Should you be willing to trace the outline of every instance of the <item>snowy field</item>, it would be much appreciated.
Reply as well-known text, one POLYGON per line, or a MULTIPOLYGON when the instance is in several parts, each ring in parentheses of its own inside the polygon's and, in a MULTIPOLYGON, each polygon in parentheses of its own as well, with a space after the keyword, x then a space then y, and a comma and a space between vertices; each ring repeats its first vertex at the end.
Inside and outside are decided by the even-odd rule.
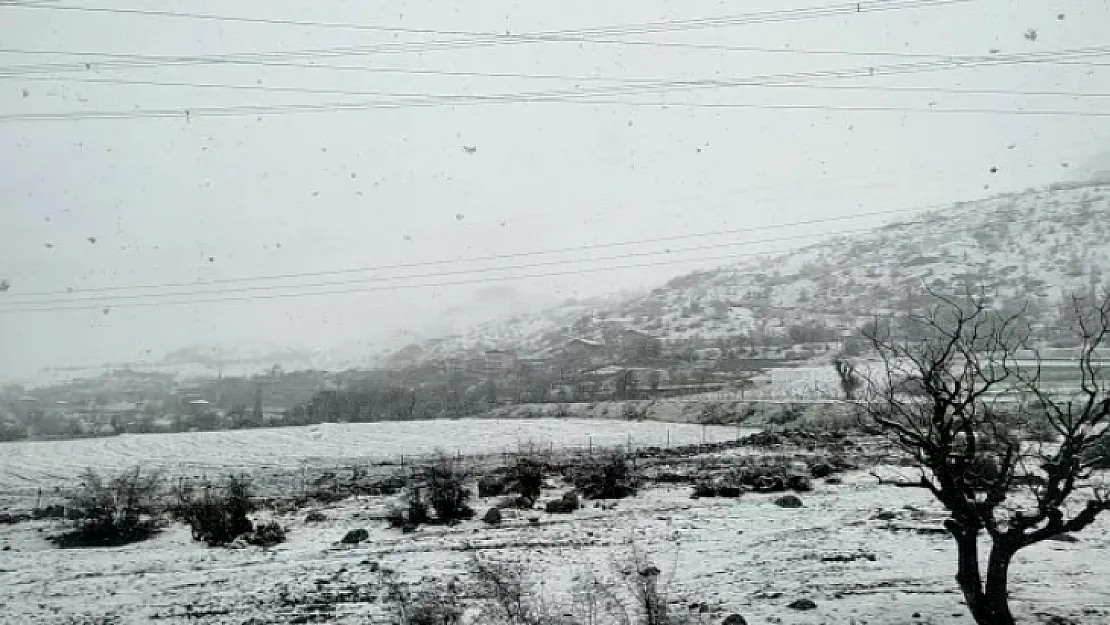
MULTIPOLYGON (((601 578, 615 579, 614 563, 627 556, 631 540, 661 568, 673 610, 686 610, 691 603, 708 605, 692 622, 717 625, 730 613, 740 613, 752 624, 911 625, 972 624, 954 581, 955 546, 946 535, 916 531, 938 527, 943 514, 925 491, 880 485, 863 471, 846 475, 843 486, 818 485, 816 492, 802 494, 803 509, 782 509, 773 504, 774 495, 746 494, 740 499, 690 499, 688 487, 657 485, 607 511, 589 507, 564 517, 538 512, 511 517, 495 529, 473 520, 454 527, 426 527, 407 535, 368 519, 391 503, 389 499, 350 500, 322 508, 329 520, 306 525, 303 511, 278 518, 290 529, 288 542, 270 550, 209 548, 190 540, 188 530, 178 525, 146 543, 111 549, 57 550, 43 538, 57 527, 48 520, 0 528, 0 581, 0 622, 13 624, 112 623, 381 623, 377 566, 392 568, 410 579, 444 579, 461 573, 474 547, 486 558, 525 564, 552 603, 564 596, 573 578, 590 570, 601 578), (367 528, 371 539, 357 547, 337 544, 348 529, 367 528), (799 613, 787 605, 802 597, 816 602, 816 609, 799 613), (540 517, 533 527, 525 517, 540 517)), ((1042 623, 1056 615, 1080 623, 1110 623, 1110 569, 1108 523, 1104 519, 1077 536, 1079 542, 1046 542, 1019 553, 1012 568, 1012 601, 1021 623, 1042 623)))
POLYGON ((171 475, 216 475, 231 472, 270 469, 291 470, 300 466, 335 467, 356 461, 393 460, 441 451, 451 454, 477 454, 534 449, 605 447, 631 444, 636 447, 673 445, 728 440, 753 432, 730 427, 687 424, 586 419, 464 419, 360 424, 323 424, 315 426, 174 434, 127 435, 93 439, 0 443, 0 511, 6 498, 72 484, 73 478, 88 467, 108 474, 140 464, 149 469, 164 469, 171 475))

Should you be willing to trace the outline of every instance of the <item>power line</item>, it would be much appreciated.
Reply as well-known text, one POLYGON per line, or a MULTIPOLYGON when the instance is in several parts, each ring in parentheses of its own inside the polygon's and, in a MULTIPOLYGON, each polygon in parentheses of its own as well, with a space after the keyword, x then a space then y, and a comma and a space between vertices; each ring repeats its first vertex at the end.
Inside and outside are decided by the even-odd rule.
MULTIPOLYGON (((80 51, 69 51, 15 48, 0 48, 0 53, 22 55, 68 56, 93 59, 96 69, 163 67, 171 65, 224 64, 275 65, 267 59, 320 58, 369 55, 388 53, 389 49, 372 45, 281 51, 242 52, 210 55, 159 55, 80 51), (108 59, 100 62, 94 59, 108 59)), ((578 38, 569 42, 688 48, 719 51, 734 51, 779 54, 806 55, 910 58, 944 60, 976 60, 990 57, 986 55, 960 55, 895 51, 863 51, 764 47, 752 46, 705 44, 617 39, 578 38)), ((7 66, 2 68, 5 73, 39 71, 43 72, 86 71, 92 69, 90 61, 7 66)), ((291 64, 292 67, 327 69, 327 65, 307 64, 301 65, 291 64)))
POLYGON ((949 204, 935 204, 930 206, 867 212, 820 219, 811 219, 738 229, 731 229, 672 235, 628 241, 580 245, 551 249, 406 263, 377 265, 322 271, 274 274, 221 279, 199 282, 169 283, 115 287, 108 287, 25 293, 17 295, 28 297, 41 297, 64 296, 82 293, 101 293, 115 291, 194 287, 201 286, 344 275, 386 270, 409 269, 425 267, 481 262, 581 252, 591 250, 606 249, 664 243, 692 239, 721 236, 727 236, 801 226, 825 224, 864 218, 870 218, 927 211, 936 206, 945 206, 949 204))
MULTIPOLYGON (((664 32, 811 19, 865 13, 924 8, 969 3, 977 0, 881 0, 883 1, 858 2, 767 11, 716 17, 648 22, 632 25, 537 32, 516 36, 555 36, 567 34, 608 34, 664 32)), ((491 32, 388 26, 346 22, 334 22, 238 16, 220 14, 163 10, 45 4, 10 6, 6 7, 41 10, 130 15, 211 21, 337 29, 423 35, 446 35, 468 37, 463 43, 471 42, 475 38, 498 39, 514 35, 491 32)))
MULTIPOLYGON (((147 294, 22 302, 6 307, 0 307, 0 313, 21 312, 46 312, 62 310, 73 310, 204 303, 250 299, 270 299, 292 297, 355 293, 364 291, 447 286, 597 272, 620 269, 681 264, 766 255, 762 253, 742 253, 645 263, 617 265, 535 274, 499 276, 443 283, 366 286, 382 282, 453 276, 496 271, 506 271, 578 263, 589 263, 641 256, 652 256, 701 250, 739 244, 754 244, 821 235, 793 235, 769 240, 710 245, 674 251, 650 252, 614 255, 607 257, 566 261, 556 261, 404 276, 395 276, 299 285, 278 285, 183 293, 147 294), (351 285, 363 285, 359 288, 315 292, 286 292, 228 297, 228 293, 255 291, 274 291, 282 289, 325 288, 351 285), (146 300, 157 299, 157 302, 133 301, 123 304, 111 303, 123 300, 146 300), (164 301, 172 297, 187 297, 191 299, 164 301), (209 294, 218 297, 195 299, 209 294), (74 303, 78 306, 57 306, 74 303), (84 304, 91 301, 99 303, 84 304)), ((930 223, 929 221, 912 221, 885 227, 886 231, 895 226, 901 228, 930 223)), ((824 234, 825 237, 874 231, 874 227, 858 230, 824 234)), ((933 234, 963 232, 963 227, 950 230, 932 230, 933 234)), ((1010 221, 1014 223, 1030 222, 1036 220, 1027 219, 1010 221)))
MULTIPOLYGON (((359 110, 481 103, 541 103, 582 102, 581 98, 609 95, 642 95, 677 90, 690 90, 757 84, 764 82, 833 78, 868 77, 944 70, 973 66, 1036 62, 1045 58, 1045 53, 1002 56, 974 62, 933 61, 853 68, 759 75, 722 80, 680 80, 630 85, 593 90, 573 90, 494 94, 421 94, 412 98, 395 100, 304 104, 251 105, 115 111, 80 111, 56 113, 19 113, 0 115, 0 121, 43 121, 85 119, 178 118, 195 116, 252 115, 359 110)), ((728 103, 731 108, 812 109, 858 111, 935 112, 951 113, 1104 116, 1109 113, 1085 111, 954 108, 878 107, 737 103, 728 103)), ((1110 53, 1110 46, 1046 53, 1055 58, 1110 53)), ((585 103, 595 105, 667 106, 663 102, 605 101, 596 99, 585 103)), ((669 104, 687 106, 702 106, 706 103, 669 104)))
MULTIPOLYGON (((359 65, 333 65, 317 63, 295 63, 279 59, 367 55, 388 53, 392 50, 372 46, 362 46, 279 52, 229 53, 221 55, 187 56, 149 55, 94 52, 73 52, 13 49, 0 49, 0 53, 63 55, 115 59, 96 63, 96 69, 109 69, 163 67, 171 65, 215 64, 227 64, 323 70, 354 71, 409 71, 420 74, 420 70, 396 70, 359 65)), ((770 48, 766 47, 627 40, 608 40, 592 38, 558 39, 567 42, 685 48, 709 50, 799 54, 926 59, 954 63, 973 63, 988 62, 1002 57, 995 55, 946 55, 925 53, 848 51, 770 48)), ((67 71, 89 71, 94 65, 88 62, 8 66, 0 68, 0 74, 22 76, 31 73, 53 73, 67 71)), ((1030 59, 1046 57, 1037 61, 1048 64, 1071 64, 1100 66, 1105 64, 1066 58, 1053 58, 1054 52, 1023 53, 1030 59)), ((455 72, 459 75, 471 75, 471 72, 455 72)))
MULTIPOLYGON (((440 271, 409 275, 370 277, 312 284, 272 285, 261 285, 237 287, 179 293, 144 293, 140 294, 80 297, 24 302, 10 302, 10 305, 70 303, 74 302, 108 300, 131 300, 178 296, 214 295, 228 293, 266 291, 287 288, 313 288, 343 286, 393 280, 435 278, 491 272, 573 264, 604 262, 629 258, 669 255, 743 245, 762 244, 817 237, 856 234, 871 231, 871 227, 828 233, 789 235, 754 241, 734 241, 674 249, 643 252, 631 252, 591 258, 551 260, 529 263, 458 270, 440 271)), ((758 253, 733 254, 737 257, 762 255, 758 253)), ((909 222, 915 224, 923 222, 909 222)))
POLYGON ((352 112, 437 106, 451 106, 481 104, 572 104, 594 106, 621 106, 663 108, 723 108, 769 110, 911 113, 1088 117, 1110 117, 1110 111, 1081 111, 1058 109, 1009 109, 962 107, 937 107, 887 106, 720 102, 716 103, 696 102, 649 102, 622 100, 574 99, 563 96, 539 96, 522 98, 483 98, 475 100, 408 102, 347 102, 343 103, 266 105, 223 107, 202 107, 178 109, 149 109, 134 111, 98 111, 55 113, 27 113, 0 115, 0 122, 26 121, 30 122, 49 121, 154 119, 187 119, 195 117, 261 116, 314 113, 352 112))
MULTIPOLYGON (((37 50, 0 48, 0 53, 31 55, 69 56, 111 59, 94 63, 97 70, 109 69, 163 67, 171 65, 226 64, 256 65, 313 69, 360 69, 368 71, 405 71, 372 68, 368 66, 336 66, 312 63, 281 63, 280 59, 358 56, 413 51, 388 47, 400 44, 390 44, 325 48, 290 51, 245 52, 210 55, 154 55, 77 51, 37 50)), ((544 38, 532 37, 538 41, 557 41, 580 43, 683 48, 710 51, 752 52, 778 54, 863 57, 888 57, 942 60, 961 62, 991 59, 995 55, 962 55, 897 51, 865 51, 789 48, 774 48, 755 46, 618 39, 551 37, 544 38)), ((94 68, 90 61, 46 64, 5 66, 3 73, 23 75, 30 72, 47 73, 70 71, 87 71, 94 68)), ((1045 63, 1097 65, 1101 64, 1069 60, 1046 60, 1045 63)))
MULTIPOLYGON (((148 80, 92 77, 75 77, 59 78, 47 76, 20 76, 17 80, 37 82, 76 82, 94 84, 221 89, 320 95, 369 96, 398 98, 411 98, 428 97, 428 94, 367 91, 361 90, 295 87, 254 84, 148 80)), ((785 83, 752 81, 744 83, 734 82, 720 86, 725 87, 793 88, 823 90, 869 91, 899 93, 938 93, 956 95, 1001 95, 1006 96, 1092 98, 1110 97, 1110 92, 1058 91, 1050 90, 1020 90, 981 88, 960 88, 916 86, 860 85, 785 83)), ((611 78, 596 76, 502 73, 464 72, 425 70, 375 69, 380 72, 391 73, 500 78, 512 78, 629 84, 657 84, 667 80, 656 78, 611 78)), ((455 98, 467 97, 471 94, 460 93, 437 96, 455 98)), ((0 74, 0 80, 17 78, 0 74)))

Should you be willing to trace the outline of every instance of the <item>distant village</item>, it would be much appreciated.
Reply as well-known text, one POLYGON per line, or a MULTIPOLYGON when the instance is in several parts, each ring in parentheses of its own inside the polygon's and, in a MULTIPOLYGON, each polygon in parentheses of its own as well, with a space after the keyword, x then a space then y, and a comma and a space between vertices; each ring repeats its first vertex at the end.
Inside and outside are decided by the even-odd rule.
POLYGON ((524 356, 509 348, 474 349, 441 357, 416 344, 396 352, 375 370, 323 371, 284 371, 278 364, 264 372, 249 376, 182 379, 173 374, 120 368, 97 377, 32 389, 10 386, 0 389, 0 440, 37 439, 274 427, 315 423, 445 418, 477 414, 495 405, 667 398, 713 392, 758 393, 759 376, 770 370, 785 370, 818 356, 844 349, 839 339, 759 348, 742 339, 709 341, 667 339, 627 326, 598 339, 569 335, 556 347, 524 356))

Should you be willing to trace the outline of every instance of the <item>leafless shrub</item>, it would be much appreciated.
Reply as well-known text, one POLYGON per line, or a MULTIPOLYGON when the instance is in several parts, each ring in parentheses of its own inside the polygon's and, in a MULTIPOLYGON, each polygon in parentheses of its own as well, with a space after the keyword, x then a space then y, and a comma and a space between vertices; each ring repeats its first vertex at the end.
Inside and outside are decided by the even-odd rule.
POLYGON ((385 591, 382 603, 393 613, 396 625, 458 625, 463 613, 462 593, 453 580, 442 586, 431 584, 412 584, 405 582, 392 570, 382 568, 380 575, 385 591))
POLYGON ((524 497, 534 500, 539 498, 544 481, 544 465, 535 458, 525 457, 519 459, 511 471, 509 488, 524 497))
POLYGON ((581 576, 572 590, 573 594, 572 612, 574 623, 582 625, 631 625, 627 610, 611 584, 600 579, 592 571, 581 576))
POLYGON ((466 504, 472 494, 465 484, 467 477, 460 464, 444 456, 440 456, 432 465, 426 468, 424 475, 424 482, 428 492, 428 503, 435 510, 439 523, 452 523, 460 520, 472 518, 475 512, 466 504))
POLYGON ((191 484, 181 485, 177 491, 177 502, 174 508, 175 516, 190 526, 193 539, 205 542, 212 546, 227 545, 241 536, 250 534, 255 528, 247 515, 254 511, 251 483, 246 477, 230 476, 222 486, 204 482, 199 489, 191 484))
POLYGON ((469 563, 469 569, 477 584, 479 597, 486 601, 481 613, 486 622, 501 623, 508 625, 547 625, 550 619, 537 605, 537 598, 532 590, 526 574, 522 568, 482 557, 475 553, 469 563))
POLYGON ((270 521, 272 522, 256 524, 252 532, 246 536, 246 542, 252 545, 262 547, 270 547, 285 542, 286 538, 286 532, 284 527, 275 521, 270 521))
POLYGON ((582 465, 570 467, 570 479, 580 494, 587 499, 620 499, 635 495, 638 490, 641 479, 630 458, 623 453, 611 452, 596 458, 591 456, 582 465))
POLYGON ((153 473, 144 475, 138 466, 105 482, 96 472, 91 469, 82 474, 80 484, 67 498, 68 516, 73 519, 71 530, 53 539, 56 544, 65 547, 109 546, 121 545, 146 540, 160 529, 164 507, 160 499, 162 484, 161 474, 153 473))

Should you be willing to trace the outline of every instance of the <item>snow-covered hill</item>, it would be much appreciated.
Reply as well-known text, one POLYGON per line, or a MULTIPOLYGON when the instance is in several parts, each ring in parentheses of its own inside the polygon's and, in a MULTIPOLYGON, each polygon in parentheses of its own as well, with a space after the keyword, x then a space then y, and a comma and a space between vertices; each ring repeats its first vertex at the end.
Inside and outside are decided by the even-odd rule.
POLYGON ((634 328, 664 339, 698 339, 711 342, 725 338, 785 335, 791 327, 815 328, 827 335, 848 332, 875 316, 903 311, 920 302, 926 287, 942 292, 964 292, 965 287, 982 288, 997 307, 1030 303, 1032 314, 1048 317, 1063 294, 1104 283, 1103 269, 1110 259, 1110 182, 1062 183, 1043 189, 1007 194, 929 212, 861 234, 834 238, 790 252, 681 276, 643 296, 599 302, 569 302, 541 313, 518 316, 476 326, 456 336, 426 342, 409 353, 437 357, 473 349, 513 348, 525 355, 541 354, 573 337, 602 339, 613 326, 634 328))

